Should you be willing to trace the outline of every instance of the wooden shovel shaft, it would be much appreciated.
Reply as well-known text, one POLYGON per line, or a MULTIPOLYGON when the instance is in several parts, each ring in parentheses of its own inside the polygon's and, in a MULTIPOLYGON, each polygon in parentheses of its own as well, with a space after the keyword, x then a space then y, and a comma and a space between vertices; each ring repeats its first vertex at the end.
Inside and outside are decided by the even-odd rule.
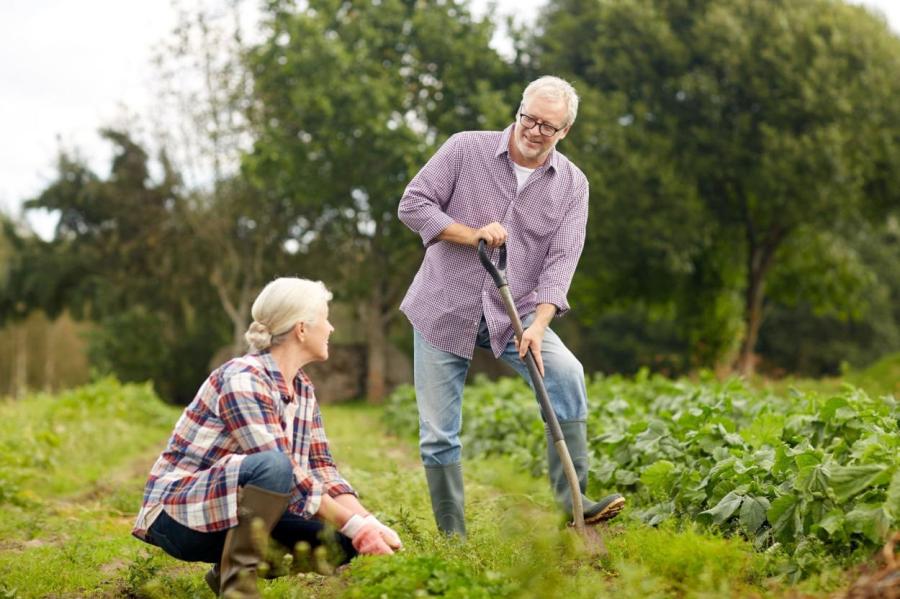
MULTIPOLYGON (((525 362, 531 378, 544 419, 547 424, 571 491, 574 526, 579 534, 585 535, 585 527, 582 497, 577 475, 557 418, 553 410, 541 375, 538 369, 532 352, 529 347, 525 357, 525 362)), ((504 281, 503 285, 498 287, 503 303, 514 329, 516 338, 520 343, 524 332, 522 323, 515 306, 508 284, 504 281)))

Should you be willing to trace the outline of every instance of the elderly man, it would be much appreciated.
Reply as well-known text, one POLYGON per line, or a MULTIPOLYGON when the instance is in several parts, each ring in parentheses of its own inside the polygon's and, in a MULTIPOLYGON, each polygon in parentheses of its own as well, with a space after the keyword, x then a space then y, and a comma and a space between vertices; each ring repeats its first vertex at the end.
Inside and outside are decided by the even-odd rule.
MULTIPOLYGON (((588 206, 588 183, 583 173, 554 147, 569 132, 577 113, 578 97, 571 85, 558 77, 544 76, 526 86, 515 122, 503 131, 466 131, 452 136, 410 182, 399 204, 399 218, 421 237, 427 250, 422 264, 400 307, 414 327, 414 376, 420 423, 420 448, 437 526, 444 533, 465 536, 464 502, 460 439, 462 389, 475 346, 490 350, 528 379, 523 357, 529 347, 533 351, 578 474, 582 493, 586 490, 589 466, 586 427, 587 405, 583 366, 549 327, 552 318, 568 310, 566 295, 584 243, 588 206), (481 265, 474 249, 482 238, 493 249, 506 242, 509 259, 509 286, 526 329, 521 344, 516 344, 511 325, 494 284, 481 265)), ((548 460, 551 485, 561 506, 571 515, 572 498, 562 466, 548 435, 548 460)), ((615 493, 596 502, 583 497, 585 522, 594 523, 613 518, 624 506, 624 497, 615 493)))

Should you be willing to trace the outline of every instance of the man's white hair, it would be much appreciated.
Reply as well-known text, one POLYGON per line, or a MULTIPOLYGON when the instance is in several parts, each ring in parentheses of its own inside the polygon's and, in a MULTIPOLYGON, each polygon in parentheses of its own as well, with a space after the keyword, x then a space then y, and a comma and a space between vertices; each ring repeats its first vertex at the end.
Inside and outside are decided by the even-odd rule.
POLYGON ((579 104, 579 98, 575 90, 571 84, 557 76, 543 76, 533 81, 525 88, 522 98, 522 104, 525 104, 531 97, 541 97, 556 100, 561 100, 565 102, 567 109, 567 122, 563 125, 564 127, 573 124, 576 118, 579 104))

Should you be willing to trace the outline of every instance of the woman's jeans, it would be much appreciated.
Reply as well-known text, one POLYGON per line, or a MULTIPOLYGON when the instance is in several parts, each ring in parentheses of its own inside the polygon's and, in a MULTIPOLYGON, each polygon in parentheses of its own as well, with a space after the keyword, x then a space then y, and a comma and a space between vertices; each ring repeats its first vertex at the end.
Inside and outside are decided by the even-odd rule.
MULTIPOLYGON (((148 530, 147 541, 161 548, 175 558, 186 561, 198 561, 210 563, 219 563, 228 530, 207 533, 193 530, 174 520, 163 510, 148 530)), ((249 454, 241 464, 238 479, 239 486, 251 485, 278 493, 289 493, 293 485, 293 474, 290 459, 283 453, 276 451, 249 454)), ((336 541, 342 551, 337 556, 339 563, 346 563, 357 554, 348 538, 336 532, 330 540, 323 524, 319 521, 306 519, 286 511, 271 533, 272 538, 291 550, 298 542, 305 541, 312 547, 336 541)))
MULTIPOLYGON (((420 423, 420 453, 425 466, 443 466, 459 463, 461 459, 461 443, 459 437, 461 427, 462 391, 470 363, 469 359, 435 348, 424 339, 419 332, 414 330, 414 370, 416 397, 420 423)), ((541 351, 545 373, 544 382, 553 409, 559 421, 585 421, 587 413, 587 396, 583 366, 556 334, 548 327, 544 336, 541 351)), ((500 357, 531 384, 526 364, 520 359, 513 340, 510 340, 500 357)), ((482 318, 476 342, 477 347, 490 349, 490 339, 486 323, 482 318)), ((523 326, 528 327, 534 320, 534 313, 523 318, 523 326)))

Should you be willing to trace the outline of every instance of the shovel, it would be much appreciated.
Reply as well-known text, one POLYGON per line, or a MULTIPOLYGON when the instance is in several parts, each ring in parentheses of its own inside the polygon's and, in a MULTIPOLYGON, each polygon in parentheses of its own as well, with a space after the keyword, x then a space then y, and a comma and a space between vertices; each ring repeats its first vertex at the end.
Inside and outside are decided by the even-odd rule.
MULTIPOLYGON (((582 497, 577 475, 557 418, 551 406, 545 385, 539 372, 531 349, 529 348, 525 357, 525 362, 533 384, 544 420, 548 427, 571 491, 574 526, 577 533, 585 542, 587 548, 592 554, 608 555, 603 540, 593 528, 585 527, 582 497)), ((505 244, 499 246, 498 262, 495 266, 488 254, 486 242, 482 239, 478 244, 478 255, 484 267, 493 279, 498 289, 508 316, 513 326, 516 339, 520 342, 523 334, 523 326, 508 285, 506 270, 507 253, 505 244)))

